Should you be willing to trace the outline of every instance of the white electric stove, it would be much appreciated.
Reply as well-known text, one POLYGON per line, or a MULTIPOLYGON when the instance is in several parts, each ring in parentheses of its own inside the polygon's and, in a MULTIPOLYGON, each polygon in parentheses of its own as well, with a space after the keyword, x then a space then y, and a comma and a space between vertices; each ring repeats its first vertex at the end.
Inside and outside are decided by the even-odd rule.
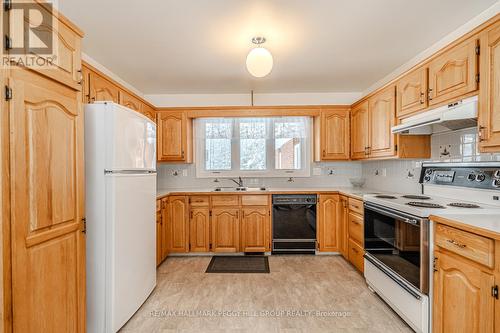
POLYGON ((451 214, 498 214, 500 220, 500 162, 490 162, 486 163, 424 163, 421 170, 420 181, 422 185, 422 194, 389 193, 365 195, 364 219, 365 277, 368 284, 379 295, 417 332, 429 332, 431 323, 432 280, 430 276, 433 250, 433 227, 429 217, 434 214, 444 215, 451 214))

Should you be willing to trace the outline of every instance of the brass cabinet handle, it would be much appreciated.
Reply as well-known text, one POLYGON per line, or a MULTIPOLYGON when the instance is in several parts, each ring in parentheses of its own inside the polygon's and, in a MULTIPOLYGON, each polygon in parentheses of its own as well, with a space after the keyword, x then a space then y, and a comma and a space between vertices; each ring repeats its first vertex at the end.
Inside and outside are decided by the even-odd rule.
POLYGON ((359 252, 356 248, 352 247, 352 249, 354 252, 358 254, 359 252))
POLYGON ((422 92, 420 94, 420 104, 424 104, 425 103, 424 98, 425 94, 426 93, 422 92))
POLYGON ((486 140, 485 138, 484 131, 487 128, 484 126, 479 126, 478 137, 479 135, 479 141, 482 142, 486 140))
POLYGON ((78 84, 81 85, 83 84, 84 79, 82 69, 80 69, 76 71, 80 74, 80 77, 78 81, 78 84))
POLYGON ((460 248, 465 248, 466 246, 467 245, 458 242, 452 239, 447 239, 447 243, 448 242, 460 248))
POLYGON ((433 99, 432 96, 433 89, 431 88, 429 88, 428 91, 428 99, 431 100, 433 99))

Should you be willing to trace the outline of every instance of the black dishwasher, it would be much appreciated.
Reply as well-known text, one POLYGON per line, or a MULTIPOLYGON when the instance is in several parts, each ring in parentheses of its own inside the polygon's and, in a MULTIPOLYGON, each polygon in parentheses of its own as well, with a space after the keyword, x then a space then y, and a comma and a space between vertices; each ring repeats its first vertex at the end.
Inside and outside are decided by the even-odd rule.
POLYGON ((302 194, 277 194, 272 196, 273 212, 273 239, 272 254, 314 254, 316 246, 316 207, 317 199, 316 195, 302 194))

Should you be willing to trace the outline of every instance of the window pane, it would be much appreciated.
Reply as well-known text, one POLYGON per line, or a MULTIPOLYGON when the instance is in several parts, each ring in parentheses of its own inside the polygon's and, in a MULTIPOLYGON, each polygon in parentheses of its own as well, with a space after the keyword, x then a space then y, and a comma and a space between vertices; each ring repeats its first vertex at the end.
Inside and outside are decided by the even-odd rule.
POLYGON ((266 121, 250 119, 249 120, 240 122, 240 170, 266 170, 266 121))
POLYGON ((232 123, 228 121, 223 121, 221 122, 206 123, 205 130, 205 170, 231 170, 231 147, 232 127, 232 123))
POLYGON ((305 135, 305 125, 303 120, 289 120, 283 119, 275 122, 274 126, 275 148, 275 168, 279 170, 296 170, 301 169, 302 151, 302 139, 305 135))

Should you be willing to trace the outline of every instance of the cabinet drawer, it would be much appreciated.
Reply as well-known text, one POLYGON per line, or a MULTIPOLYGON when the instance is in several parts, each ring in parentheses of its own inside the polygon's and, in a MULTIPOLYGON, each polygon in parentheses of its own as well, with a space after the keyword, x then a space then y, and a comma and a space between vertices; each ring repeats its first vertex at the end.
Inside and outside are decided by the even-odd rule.
POLYGON ((494 242, 492 239, 440 224, 437 224, 435 231, 435 244, 440 247, 469 259, 483 265, 493 268, 494 264, 494 242))
POLYGON ((361 200, 353 199, 354 198, 349 198, 348 201, 349 210, 357 213, 362 215, 364 214, 364 210, 363 203, 361 200))
POLYGON ((349 240, 348 257, 350 262, 361 272, 365 271, 364 270, 364 251, 362 247, 357 244, 354 240, 350 239, 349 240))
POLYGON ((189 202, 192 208, 193 207, 205 207, 209 206, 209 197, 207 196, 190 196, 189 198, 189 202))
POLYGON ((266 206, 269 204, 269 200, 268 195, 242 195, 241 198, 242 205, 259 206, 266 206))
POLYGON ((238 195, 217 195, 211 197, 212 205, 212 206, 216 207, 217 206, 238 206, 239 204, 239 199, 238 195))
POLYGON ((349 213, 348 220, 348 233, 350 238, 358 243, 358 245, 362 245, 363 244, 364 224, 363 218, 359 215, 354 213, 349 213))

